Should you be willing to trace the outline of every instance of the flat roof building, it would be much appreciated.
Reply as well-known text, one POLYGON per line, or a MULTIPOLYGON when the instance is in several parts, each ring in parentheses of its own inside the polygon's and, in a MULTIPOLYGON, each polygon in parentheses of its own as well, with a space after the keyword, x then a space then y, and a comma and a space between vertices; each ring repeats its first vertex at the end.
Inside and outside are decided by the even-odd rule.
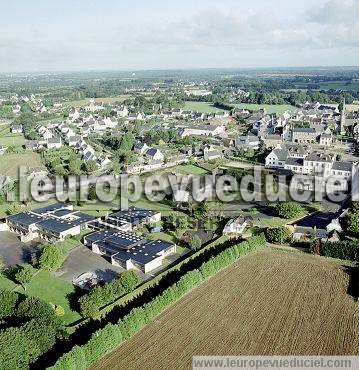
POLYGON ((88 227, 89 223, 95 221, 97 218, 82 212, 73 210, 73 206, 68 204, 59 202, 60 203, 55 203, 30 211, 17 214, 7 217, 6 221, 10 230, 18 234, 23 242, 27 242, 36 238, 40 238, 49 241, 64 240, 66 236, 73 236, 79 234, 88 227))

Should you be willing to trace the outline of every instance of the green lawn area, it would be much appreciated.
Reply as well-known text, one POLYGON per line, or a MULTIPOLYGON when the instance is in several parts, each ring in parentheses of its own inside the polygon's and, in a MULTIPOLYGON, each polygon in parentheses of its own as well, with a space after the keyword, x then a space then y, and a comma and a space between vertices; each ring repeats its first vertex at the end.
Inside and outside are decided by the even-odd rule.
POLYGON ((183 110, 192 111, 196 111, 202 113, 212 113, 225 111, 223 109, 219 109, 213 106, 214 105, 210 102, 198 102, 186 101, 183 110))
POLYGON ((251 104, 242 103, 238 104, 233 104, 234 106, 238 108, 242 108, 250 110, 256 110, 265 108, 267 113, 276 113, 280 114, 285 112, 286 111, 292 111, 296 108, 292 106, 284 104, 282 105, 259 104, 251 104))
POLYGON ((13 178, 18 178, 18 167, 21 165, 30 168, 41 166, 41 158, 39 154, 31 151, 25 151, 27 152, 16 154, 5 154, 2 156, 0 156, 0 174, 9 176, 13 178))
MULTIPOLYGON (((77 210, 84 212, 96 217, 100 217, 105 216, 109 213, 111 213, 114 208, 112 204, 110 202, 109 204, 103 203, 95 203, 87 202, 80 206, 74 206, 74 209, 77 210)), ((118 205, 117 210, 119 207, 118 205)))
POLYGON ((54 276, 50 273, 45 271, 39 271, 37 275, 32 280, 27 286, 26 292, 20 285, 16 290, 20 293, 30 296, 34 296, 56 305, 60 305, 64 308, 65 312, 63 319, 66 324, 70 324, 82 318, 80 314, 72 310, 69 304, 68 295, 75 292, 75 287, 70 283, 54 276))
POLYGON ((0 289, 13 290, 17 285, 12 281, 4 276, 0 274, 0 289))
MULTIPOLYGON (((131 97, 128 95, 119 95, 121 96, 114 97, 98 98, 94 98, 95 102, 99 102, 108 103, 110 104, 116 102, 122 102, 131 97)), ((89 99, 84 99, 72 101, 65 102, 64 101, 63 106, 68 107, 82 107, 90 104, 89 103, 90 99, 88 98, 89 99)))
POLYGON ((185 175, 190 174, 199 175, 203 175, 208 173, 208 171, 198 166, 190 164, 185 164, 187 165, 180 165, 173 168, 171 168, 171 171, 179 172, 185 175))
POLYGON ((9 128, 8 128, 0 132, 0 146, 8 147, 11 146, 22 147, 20 146, 25 145, 25 140, 23 134, 11 133, 9 128))
MULTIPOLYGON (((353 81, 349 83, 345 81, 338 80, 338 81, 319 82, 319 90, 329 90, 331 89, 349 91, 358 91, 359 89, 359 81, 353 81)), ((307 87, 310 83, 306 83, 302 82, 304 83, 296 83, 296 87, 302 88, 307 87)))
POLYGON ((176 241, 176 239, 174 235, 169 235, 171 234, 163 232, 160 232, 152 234, 156 239, 159 239, 173 243, 177 242, 176 241))
POLYGON ((149 200, 142 198, 139 201, 135 202, 129 202, 130 207, 131 206, 135 206, 140 208, 149 209, 147 210, 161 211, 162 216, 166 216, 170 213, 172 212, 172 208, 168 205, 156 202, 152 202, 149 200))

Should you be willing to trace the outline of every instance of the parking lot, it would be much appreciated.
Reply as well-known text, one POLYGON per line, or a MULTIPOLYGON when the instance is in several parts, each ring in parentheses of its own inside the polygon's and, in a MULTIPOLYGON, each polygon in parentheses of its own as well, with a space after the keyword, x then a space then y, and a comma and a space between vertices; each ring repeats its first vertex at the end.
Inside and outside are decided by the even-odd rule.
MULTIPOLYGON (((70 282, 72 282, 84 273, 93 273, 101 280, 108 282, 116 278, 118 274, 124 271, 124 269, 118 266, 114 266, 103 257, 94 253, 83 245, 80 245, 71 251, 68 256, 61 269, 56 272, 56 275, 70 282)), ((145 275, 140 272, 137 272, 143 280, 146 279, 145 275)))
POLYGON ((30 261, 31 253, 38 251, 39 249, 38 245, 41 245, 35 242, 27 243, 22 243, 17 235, 11 232, 7 231, 0 231, 0 255, 3 259, 5 267, 13 266, 19 264, 30 261))

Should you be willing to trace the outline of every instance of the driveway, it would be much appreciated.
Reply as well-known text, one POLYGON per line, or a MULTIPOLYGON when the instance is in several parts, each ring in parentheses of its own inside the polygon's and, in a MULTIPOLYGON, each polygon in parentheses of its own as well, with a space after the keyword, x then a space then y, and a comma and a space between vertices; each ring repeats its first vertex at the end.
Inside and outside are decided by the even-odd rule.
MULTIPOLYGON (((56 272, 56 276, 60 277, 70 282, 77 278, 84 273, 95 273, 99 279, 109 282, 118 277, 118 274, 125 271, 123 268, 112 265, 106 258, 96 254, 86 247, 81 245, 72 250, 63 265, 61 269, 56 272)), ((143 281, 144 279, 144 274, 138 271, 136 271, 143 281)))
POLYGON ((116 278, 118 274, 124 271, 124 269, 120 267, 114 266, 104 258, 94 253, 83 245, 80 245, 72 250, 69 254, 61 269, 56 272, 57 276, 62 278, 71 282, 84 273, 94 273, 102 280, 109 282, 116 278))
POLYGON ((41 248, 37 247, 41 244, 35 242, 27 243, 22 243, 16 234, 8 231, 0 231, 0 255, 3 259, 5 267, 13 266, 19 264, 30 261, 31 253, 38 251, 41 248))

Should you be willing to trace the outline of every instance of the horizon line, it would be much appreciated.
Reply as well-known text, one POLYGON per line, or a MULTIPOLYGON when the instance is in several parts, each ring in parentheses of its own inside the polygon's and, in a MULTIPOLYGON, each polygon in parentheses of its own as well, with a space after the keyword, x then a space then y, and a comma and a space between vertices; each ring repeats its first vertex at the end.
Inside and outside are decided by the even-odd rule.
POLYGON ((0 71, 0 75, 25 74, 57 74, 80 73, 125 73, 148 72, 169 72, 204 71, 229 71, 252 70, 269 70, 304 69, 351 69, 349 68, 359 69, 359 65, 305 65, 301 66, 270 66, 252 67, 248 66, 244 67, 198 67, 178 68, 174 67, 168 68, 145 68, 131 69, 127 68, 119 69, 78 69, 70 70, 72 69, 64 70, 43 70, 21 71, 0 71))

